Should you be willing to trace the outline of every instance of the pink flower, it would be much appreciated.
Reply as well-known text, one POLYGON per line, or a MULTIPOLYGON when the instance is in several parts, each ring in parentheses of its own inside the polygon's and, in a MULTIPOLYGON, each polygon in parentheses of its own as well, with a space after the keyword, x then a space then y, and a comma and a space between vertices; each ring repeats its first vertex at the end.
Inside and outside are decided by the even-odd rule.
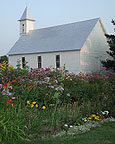
POLYGON ((104 67, 102 68, 105 70, 108 68, 104 67))
POLYGON ((58 91, 58 87, 54 89, 56 90, 57 91, 58 91))
POLYGON ((69 92, 68 94, 65 95, 70 96, 69 92))

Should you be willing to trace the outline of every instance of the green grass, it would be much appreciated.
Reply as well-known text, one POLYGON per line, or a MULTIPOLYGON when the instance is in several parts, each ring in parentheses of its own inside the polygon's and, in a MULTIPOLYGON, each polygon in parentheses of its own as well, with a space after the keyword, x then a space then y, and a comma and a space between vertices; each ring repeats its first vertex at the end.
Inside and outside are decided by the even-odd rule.
MULTIPOLYGON (((111 123, 102 124, 104 125, 102 127, 98 127, 94 129, 91 130, 91 131, 84 134, 73 136, 58 137, 54 138, 49 138, 42 140, 41 140, 34 142, 35 141, 31 142, 27 142, 23 141, 24 142, 18 142, 12 143, 13 144, 115 144, 115 122, 111 122, 111 123)), ((11 144, 7 142, 8 143, 2 143, 5 144, 11 144)))

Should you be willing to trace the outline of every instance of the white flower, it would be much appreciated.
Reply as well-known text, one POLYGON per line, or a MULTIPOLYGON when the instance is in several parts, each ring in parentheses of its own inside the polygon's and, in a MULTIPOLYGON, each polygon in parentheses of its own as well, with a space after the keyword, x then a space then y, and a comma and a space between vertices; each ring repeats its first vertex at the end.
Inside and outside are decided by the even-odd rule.
POLYGON ((104 111, 107 116, 109 113, 109 111, 104 111))
POLYGON ((68 125, 66 124, 63 126, 68 127, 68 125))
POLYGON ((109 113, 109 111, 101 111, 103 115, 108 115, 109 113))
POLYGON ((70 125, 70 129, 71 128, 74 126, 70 125))

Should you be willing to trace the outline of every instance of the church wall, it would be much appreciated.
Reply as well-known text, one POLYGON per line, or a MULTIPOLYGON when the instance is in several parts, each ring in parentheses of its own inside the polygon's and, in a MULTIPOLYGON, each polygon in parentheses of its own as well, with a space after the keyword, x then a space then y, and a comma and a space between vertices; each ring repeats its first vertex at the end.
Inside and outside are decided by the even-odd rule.
POLYGON ((34 21, 31 21, 27 20, 27 25, 26 29, 28 30, 26 30, 27 34, 30 30, 34 30, 34 21))
POLYGON ((65 67, 68 71, 69 69, 69 72, 79 73, 80 71, 80 52, 78 51, 67 51, 65 52, 57 52, 47 53, 31 54, 19 55, 9 56, 9 60, 10 64, 14 67, 16 67, 16 63, 18 59, 21 60, 23 56, 24 58, 25 56, 25 58, 28 63, 28 65, 31 69, 31 67, 33 68, 37 68, 38 66, 37 61, 38 63, 37 57, 40 56, 42 57, 42 67, 45 68, 51 67, 55 68, 56 66, 56 55, 60 55, 60 64, 62 68, 65 64, 65 67))
POLYGON ((34 21, 26 20, 22 21, 20 23, 20 34, 25 34, 29 33, 29 31, 34 29, 34 21))
POLYGON ((80 52, 80 61, 81 69, 82 71, 87 73, 88 72, 95 72, 100 71, 104 68, 102 68, 101 60, 104 60, 107 56, 106 52, 109 48, 108 44, 107 43, 107 39, 106 39, 103 27, 100 22, 99 20, 90 34, 88 38, 82 48, 80 52))

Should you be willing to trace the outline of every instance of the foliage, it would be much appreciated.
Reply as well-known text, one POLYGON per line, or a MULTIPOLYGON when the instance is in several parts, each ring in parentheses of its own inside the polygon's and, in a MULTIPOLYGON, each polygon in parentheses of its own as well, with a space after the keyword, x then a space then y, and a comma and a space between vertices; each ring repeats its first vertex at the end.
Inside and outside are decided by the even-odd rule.
POLYGON ((8 58, 5 54, 4 56, 1 56, 0 59, 0 63, 4 62, 2 61, 7 61, 8 63, 8 58))
MULTIPOLYGON (((107 42, 108 42, 110 49, 110 51, 107 51, 107 55, 108 53, 110 57, 111 55, 112 59, 106 59, 106 61, 102 61, 103 66, 107 68, 108 69, 113 70, 115 73, 115 35, 110 35, 106 34, 106 36, 108 40, 107 42)), ((115 25, 115 21, 113 19, 112 21, 113 25, 115 25)))
POLYGON ((0 78, 0 100, 1 98, 0 105, 0 122, 1 136, 0 135, 1 141, 8 140, 16 140, 25 138, 31 141, 34 139, 35 140, 50 136, 56 133, 63 128, 64 124, 73 126, 77 126, 85 124, 85 121, 88 120, 100 121, 104 118, 107 118, 100 111, 108 110, 113 117, 115 112, 115 105, 114 107, 115 98, 114 100, 115 93, 114 89, 115 85, 114 80, 115 82, 115 73, 109 73, 105 74, 101 73, 96 73, 86 74, 80 73, 79 75, 73 74, 68 73, 68 71, 62 68, 58 69, 52 69, 48 68, 44 69, 43 68, 35 69, 30 69, 30 71, 28 67, 21 69, 19 61, 16 69, 5 68, 6 70, 1 73, 0 78), (12 126, 13 122, 15 124, 12 126))
POLYGON ((0 64, 0 75, 8 69, 8 61, 2 61, 0 64))
POLYGON ((14 113, 12 112, 14 111, 4 110, 4 112, 1 108, 0 113, 0 142, 4 141, 2 140, 12 141, 23 140, 25 135, 21 121, 20 121, 16 118, 16 114, 14 113))

